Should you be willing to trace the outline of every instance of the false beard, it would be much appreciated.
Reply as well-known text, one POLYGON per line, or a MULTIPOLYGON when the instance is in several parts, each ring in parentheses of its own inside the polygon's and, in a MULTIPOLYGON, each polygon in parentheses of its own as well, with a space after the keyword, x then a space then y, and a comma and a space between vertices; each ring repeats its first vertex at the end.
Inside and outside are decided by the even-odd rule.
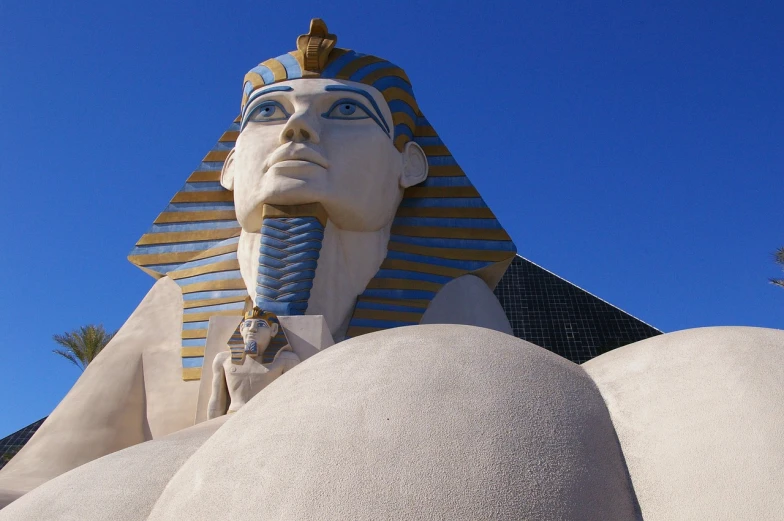
POLYGON ((247 354, 256 355, 258 354, 258 349, 257 342, 254 340, 250 340, 246 343, 245 344, 245 348, 244 352, 247 354))
POLYGON ((324 227, 317 217, 303 216, 301 217, 265 217, 262 225, 259 252, 259 262, 255 306, 280 316, 302 315, 306 312, 324 236, 324 227))

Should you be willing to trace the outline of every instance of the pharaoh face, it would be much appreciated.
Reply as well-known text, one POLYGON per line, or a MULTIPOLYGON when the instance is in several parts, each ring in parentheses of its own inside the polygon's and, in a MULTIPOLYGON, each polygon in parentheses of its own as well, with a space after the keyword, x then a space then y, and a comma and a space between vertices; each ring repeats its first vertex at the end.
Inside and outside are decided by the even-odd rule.
POLYGON ((261 227, 263 204, 291 205, 319 202, 323 205, 330 219, 338 228, 354 231, 376 231, 391 223, 405 188, 423 181, 427 174, 427 158, 417 143, 409 142, 400 153, 393 143, 393 124, 390 109, 380 92, 372 87, 355 82, 323 79, 302 79, 286 81, 257 89, 250 94, 242 116, 241 131, 234 149, 225 163, 221 178, 224 187, 234 191, 235 210, 240 224, 246 232, 258 232, 261 227))
POLYGON ((240 332, 245 343, 245 353, 256 355, 262 353, 267 347, 272 339, 277 335, 278 327, 276 323, 261 319, 245 319, 240 327, 240 332))

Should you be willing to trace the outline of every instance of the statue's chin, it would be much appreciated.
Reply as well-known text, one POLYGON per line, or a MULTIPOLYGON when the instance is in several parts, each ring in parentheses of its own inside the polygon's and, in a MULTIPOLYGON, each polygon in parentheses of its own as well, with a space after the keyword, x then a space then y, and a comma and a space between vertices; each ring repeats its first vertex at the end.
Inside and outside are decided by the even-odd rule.
POLYGON ((262 225, 262 209, 265 204, 289 206, 314 203, 318 202, 327 205, 328 191, 320 180, 310 179, 298 179, 291 177, 278 176, 274 181, 266 182, 263 188, 246 201, 235 201, 238 219, 244 231, 251 233, 258 233, 262 225))
POLYGON ((264 175, 264 186, 260 193, 260 199, 263 203, 288 205, 318 202, 331 190, 326 182, 327 170, 316 164, 302 161, 285 161, 272 166, 264 175))

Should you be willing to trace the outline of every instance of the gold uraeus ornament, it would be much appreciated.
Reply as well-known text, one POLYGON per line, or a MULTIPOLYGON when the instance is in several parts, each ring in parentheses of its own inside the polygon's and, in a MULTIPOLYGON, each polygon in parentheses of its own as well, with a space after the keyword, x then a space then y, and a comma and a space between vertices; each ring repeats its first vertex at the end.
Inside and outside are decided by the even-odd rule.
POLYGON ((300 35, 297 40, 297 47, 304 57, 303 62, 305 72, 318 76, 326 65, 330 53, 337 43, 337 35, 329 33, 325 22, 322 19, 316 18, 311 20, 310 27, 308 34, 300 35))

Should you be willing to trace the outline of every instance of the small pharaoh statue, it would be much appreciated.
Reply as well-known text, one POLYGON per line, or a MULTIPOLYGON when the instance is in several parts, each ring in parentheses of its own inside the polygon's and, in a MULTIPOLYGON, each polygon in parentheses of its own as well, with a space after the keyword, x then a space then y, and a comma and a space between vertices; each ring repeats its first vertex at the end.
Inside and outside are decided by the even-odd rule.
POLYGON ((281 349, 270 364, 262 364, 261 357, 273 338, 277 335, 280 327, 274 314, 263 311, 257 306, 246 313, 239 329, 244 345, 238 348, 234 347, 230 341, 230 351, 224 351, 216 355, 212 366, 213 374, 212 391, 208 406, 208 418, 212 419, 227 413, 235 412, 279 376, 288 371, 301 361, 288 345, 281 349))

